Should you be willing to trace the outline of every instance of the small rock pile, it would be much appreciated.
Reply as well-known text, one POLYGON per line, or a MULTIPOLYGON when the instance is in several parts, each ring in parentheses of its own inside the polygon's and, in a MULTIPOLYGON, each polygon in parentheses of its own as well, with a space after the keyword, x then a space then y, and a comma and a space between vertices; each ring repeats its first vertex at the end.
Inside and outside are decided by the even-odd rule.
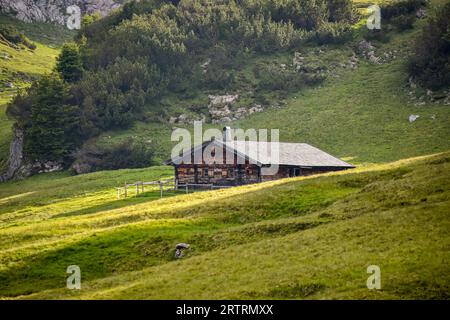
POLYGON ((300 52, 295 52, 294 55, 292 62, 294 67, 296 71, 300 71, 304 63, 304 59, 305 59, 300 52))
POLYGON ((169 119, 169 123, 172 124, 191 124, 195 121, 200 121, 203 123, 207 122, 206 121, 206 117, 203 115, 202 114, 201 118, 196 118, 190 115, 183 114, 179 114, 181 115, 170 117, 169 119))
POLYGON ((369 42, 365 40, 362 40, 358 45, 357 49, 361 56, 365 57, 367 59, 371 62, 375 64, 381 64, 381 59, 375 55, 375 47, 369 42))
POLYGON ((410 102, 417 106, 422 106, 428 103, 428 104, 432 103, 442 105, 450 105, 450 89, 437 92, 433 92, 431 89, 426 89, 426 93, 418 96, 417 91, 418 85, 414 81, 413 77, 410 77, 408 81, 407 94, 409 97, 410 102))
POLYGON ((240 119, 241 118, 254 113, 263 111, 263 106, 255 104, 249 108, 245 107, 240 107, 236 109, 233 107, 238 100, 240 95, 209 95, 209 103, 208 108, 211 118, 212 123, 216 124, 219 123, 224 123, 240 119))

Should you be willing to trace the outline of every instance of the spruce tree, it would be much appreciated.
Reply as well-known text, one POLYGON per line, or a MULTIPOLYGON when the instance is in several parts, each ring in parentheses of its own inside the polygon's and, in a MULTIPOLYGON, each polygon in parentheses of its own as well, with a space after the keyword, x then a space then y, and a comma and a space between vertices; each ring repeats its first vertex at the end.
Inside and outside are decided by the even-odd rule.
POLYGON ((25 151, 26 155, 33 159, 40 160, 62 160, 70 154, 78 144, 80 140, 79 129, 79 109, 78 107, 67 104, 69 94, 67 86, 61 78, 55 74, 41 77, 38 83, 36 89, 30 116, 31 120, 31 125, 25 131, 25 151))
POLYGON ((66 82, 72 83, 78 81, 81 77, 83 72, 83 68, 81 56, 78 46, 74 43, 69 43, 64 45, 60 54, 57 60, 56 69, 61 75, 66 82))

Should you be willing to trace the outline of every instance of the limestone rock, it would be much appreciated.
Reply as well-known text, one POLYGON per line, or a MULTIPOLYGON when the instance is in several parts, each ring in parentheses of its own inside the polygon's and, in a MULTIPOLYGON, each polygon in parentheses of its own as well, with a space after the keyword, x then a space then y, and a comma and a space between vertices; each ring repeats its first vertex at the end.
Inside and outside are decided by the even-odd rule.
POLYGON ((111 10, 119 7, 123 1, 119 0, 0 0, 0 12, 26 22, 50 22, 60 24, 65 24, 67 19, 66 8, 72 5, 76 5, 80 7, 82 13, 89 13, 98 12, 105 17, 111 10))
POLYGON ((211 117, 212 123, 224 123, 240 119, 256 112, 260 112, 264 110, 262 106, 257 104, 247 107, 242 106, 237 108, 233 108, 234 104, 236 103, 239 98, 239 95, 209 95, 210 102, 208 108, 211 117))
POLYGON ((295 69, 295 70, 299 71, 302 67, 304 63, 304 59, 305 59, 300 52, 295 52, 294 55, 293 60, 292 62, 295 69))
POLYGON ((410 115, 409 118, 409 122, 411 123, 416 121, 420 116, 418 115, 410 115))
POLYGON ((202 118, 197 118, 190 115, 182 114, 181 114, 177 116, 171 116, 169 119, 169 123, 172 124, 191 124, 195 121, 200 121, 204 123, 206 122, 206 118, 203 114, 201 117, 202 118))

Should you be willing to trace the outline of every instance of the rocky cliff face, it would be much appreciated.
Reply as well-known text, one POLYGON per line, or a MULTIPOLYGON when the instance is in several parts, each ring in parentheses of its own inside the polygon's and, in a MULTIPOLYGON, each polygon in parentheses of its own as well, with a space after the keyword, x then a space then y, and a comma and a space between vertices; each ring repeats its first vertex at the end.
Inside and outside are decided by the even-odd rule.
POLYGON ((80 7, 82 13, 89 13, 98 12, 103 15, 107 14, 112 10, 120 6, 123 0, 0 0, 0 12, 16 18, 26 22, 49 22, 61 24, 65 24, 68 16, 66 12, 67 6, 76 5, 80 7))
POLYGON ((64 169, 62 163, 55 161, 47 161, 43 162, 39 161, 30 161, 24 158, 23 151, 24 134, 22 129, 15 127, 13 139, 10 145, 10 152, 6 172, 2 175, 0 175, 0 182, 2 182, 14 179, 20 179, 28 177, 38 173, 60 171, 64 169))
POLYGON ((24 137, 22 129, 14 128, 14 135, 13 140, 10 145, 10 153, 8 162, 8 166, 6 172, 2 175, 0 175, 0 182, 6 181, 12 179, 22 164, 23 154, 23 139, 24 137))

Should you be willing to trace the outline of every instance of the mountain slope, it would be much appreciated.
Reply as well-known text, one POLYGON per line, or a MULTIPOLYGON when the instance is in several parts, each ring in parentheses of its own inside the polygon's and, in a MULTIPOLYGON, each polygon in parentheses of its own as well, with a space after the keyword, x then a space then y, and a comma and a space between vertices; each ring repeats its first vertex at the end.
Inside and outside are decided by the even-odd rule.
POLYGON ((42 23, 24 23, 6 16, 0 15, 0 26, 6 26, 13 27, 20 31, 32 41, 36 45, 36 49, 32 50, 25 48, 13 48, 0 41, 0 147, 0 172, 2 172, 9 154, 9 147, 12 137, 11 127, 14 121, 7 119, 5 112, 6 105, 20 89, 28 88, 32 81, 44 74, 50 72, 54 66, 55 60, 59 53, 59 47, 63 42, 68 41, 73 37, 74 32, 65 29, 58 26, 42 23))
MULTIPOLYGON (((209 95, 236 94, 240 96, 234 108, 247 108, 259 103, 265 111, 244 117, 236 121, 205 125, 206 128, 216 127, 220 129, 224 124, 242 128, 279 128, 281 141, 307 142, 335 155, 346 158, 355 164, 383 162, 448 150, 450 143, 447 138, 450 132, 450 112, 444 100, 433 100, 427 95, 425 89, 410 87, 406 68, 408 57, 411 53, 412 42, 425 20, 415 20, 414 29, 401 32, 395 29, 388 33, 388 41, 373 41, 375 55, 381 57, 382 65, 375 64, 358 52, 358 42, 363 38, 357 31, 355 40, 345 44, 320 45, 312 43, 290 50, 263 54, 256 52, 237 57, 234 65, 227 70, 234 75, 233 89, 213 90, 206 87, 182 93, 172 92, 162 97, 161 101, 152 102, 145 105, 142 113, 132 127, 116 126, 113 131, 100 131, 100 135, 88 140, 87 145, 91 146, 94 140, 101 150, 111 148, 129 139, 145 143, 154 153, 155 162, 161 162, 169 157, 171 148, 175 144, 169 140, 174 127, 192 128, 192 120, 204 117, 209 121, 209 95), (296 51, 304 58, 304 65, 311 69, 325 70, 328 76, 327 80, 314 88, 306 87, 288 92, 281 90, 257 90, 260 79, 255 75, 262 66, 275 65, 291 68, 296 51), (413 124, 407 120, 411 114, 421 116, 413 124), (184 117, 189 120, 174 124, 170 119, 184 117), (356 67, 351 63, 356 56, 356 67)), ((0 150, 1 159, 5 160, 11 135, 10 130, 11 123, 4 118, 0 123, 3 131, 0 150)), ((195 58, 203 63, 216 54, 221 59, 221 50, 199 54, 195 58)), ((88 31, 101 38, 102 33, 96 30, 116 21, 112 18, 88 31)), ((108 106, 118 105, 127 100, 122 98, 109 101, 108 106)), ((213 59, 209 68, 217 68, 213 59)), ((444 1, 431 1, 435 5, 444 1)), ((218 76, 222 76, 219 65, 218 76)), ((54 60, 45 59, 50 63, 54 60)), ((363 5, 359 0, 358 5, 363 5)))
MULTIPOLYGON (((328 78, 324 83, 314 88, 306 88, 290 93, 275 91, 265 97, 265 111, 248 116, 236 121, 216 125, 206 124, 206 128, 216 127, 220 129, 225 124, 237 128, 273 128, 280 129, 280 139, 284 141, 309 143, 340 157, 351 158, 354 163, 383 162, 448 150, 450 146, 448 138, 450 134, 450 110, 444 100, 434 100, 426 94, 426 90, 422 88, 415 88, 408 82, 407 62, 412 50, 412 42, 426 21, 417 19, 414 24, 414 29, 401 32, 391 31, 386 42, 373 41, 375 55, 382 58, 382 64, 375 64, 358 53, 357 42, 349 45, 331 45, 303 47, 298 50, 304 58, 304 63, 308 65, 321 65, 330 71, 328 78), (355 53, 358 59, 357 69, 351 69, 349 63, 355 53), (419 119, 411 124, 408 120, 410 115, 419 115, 419 119)), ((153 141, 161 158, 167 157, 173 144, 169 141, 171 132, 174 127, 192 128, 192 124, 170 123, 166 120, 156 123, 147 120, 138 122, 130 129, 104 132, 98 139, 99 145, 112 145, 129 137, 153 141)), ((232 93, 239 94, 244 104, 258 94, 252 92, 249 83, 255 81, 253 71, 259 64, 270 63, 292 65, 293 52, 270 55, 259 55, 246 61, 245 68, 239 72, 238 78, 242 78, 242 88, 236 91, 223 91, 218 94, 232 93)), ((208 99, 205 92, 200 92, 195 98, 181 99, 174 97, 164 98, 160 106, 148 105, 149 119, 161 114, 175 116, 182 114, 192 118, 192 106, 202 110, 207 109, 208 99)), ((444 2, 432 1, 434 5, 444 2)), ((448 90, 444 95, 449 95, 448 90)))
MULTIPOLYGON (((448 267, 450 179, 450 154, 437 155, 363 168, 336 174, 291 179, 237 188, 178 196, 155 201, 154 192, 150 191, 146 196, 120 201, 114 201, 113 180, 101 180, 98 173, 74 177, 59 177, 55 175, 44 175, 20 182, 3 184, 0 188, 6 208, 1 216, 0 242, 1 248, 0 294, 9 297, 32 294, 29 298, 315 298, 448 298, 449 286, 448 267), (82 291, 76 292, 65 289, 65 269, 72 264, 79 265, 82 271, 82 291), (370 291, 365 288, 368 265, 380 265, 382 273, 382 291, 370 291), (88 182, 92 187, 98 182, 98 189, 79 188, 67 192, 56 201, 49 194, 59 192, 50 185, 73 185, 75 179, 80 186, 88 182), (173 261, 174 245, 186 241, 192 248, 181 261, 173 261), (31 204, 27 199, 38 198, 43 191, 49 196, 31 204), (76 202, 87 205, 76 211, 71 205, 76 202), (13 188, 20 188, 25 193, 13 196, 13 188), (97 202, 87 202, 98 194, 97 202), (48 184, 44 190, 37 186, 44 183, 48 184)), ((115 175, 118 180, 129 179, 119 173, 115 175)))

